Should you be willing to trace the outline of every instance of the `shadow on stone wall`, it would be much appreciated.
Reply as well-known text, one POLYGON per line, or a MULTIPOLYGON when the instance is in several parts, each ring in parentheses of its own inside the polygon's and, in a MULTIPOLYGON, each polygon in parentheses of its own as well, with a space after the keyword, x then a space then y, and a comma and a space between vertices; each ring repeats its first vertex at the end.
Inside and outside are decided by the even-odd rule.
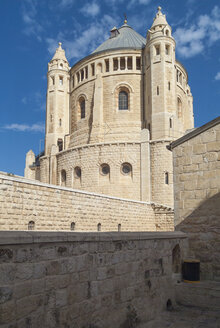
POLYGON ((176 225, 175 230, 183 231, 187 233, 189 237, 189 255, 194 257, 200 259, 201 263, 201 279, 208 280, 215 280, 220 281, 220 193, 219 193, 202 202, 189 216, 187 216, 180 224, 176 225))

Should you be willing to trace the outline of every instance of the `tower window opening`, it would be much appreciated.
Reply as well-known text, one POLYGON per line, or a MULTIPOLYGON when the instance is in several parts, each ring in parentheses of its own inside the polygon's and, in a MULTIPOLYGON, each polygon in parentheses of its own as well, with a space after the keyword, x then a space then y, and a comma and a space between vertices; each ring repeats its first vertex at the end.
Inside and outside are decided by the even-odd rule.
POLYGON ((51 76, 51 84, 54 85, 55 83, 55 77, 53 76, 51 76))
POLYGON ((62 119, 59 119, 59 125, 61 128, 62 123, 62 119))
POLYGON ((98 223, 97 226, 97 231, 100 232, 101 232, 101 223, 98 223))
POLYGON ((60 68, 63 69, 63 63, 60 63, 60 68))
POLYGON ((59 85, 62 86, 63 84, 63 77, 61 76, 59 76, 59 85))
POLYGON ((72 86, 74 89, 74 76, 72 76, 72 86))
POLYGON ((105 62, 105 71, 108 72, 109 72, 109 59, 106 59, 105 62))
POLYGON ((34 230, 35 226, 35 222, 33 221, 29 221, 28 224, 28 230, 34 230))
POLYGON ((118 102, 118 106, 119 110, 128 110, 128 93, 125 91, 120 91, 119 93, 118 102))
POLYGON ((168 82, 168 89, 170 92, 171 88, 171 84, 172 83, 168 82))
POLYGON ((126 58, 122 57, 120 59, 120 68, 121 70, 125 70, 125 59, 126 58))
POLYGON ((127 66, 128 70, 132 70, 132 57, 128 57, 127 62, 127 66))
POLYGON ((82 96, 79 100, 80 114, 80 118, 83 119, 85 118, 85 100, 82 96))
POLYGON ((92 65, 91 63, 92 76, 96 75, 95 74, 95 67, 94 62, 92 65))
POLYGON ((62 139, 58 139, 57 144, 59 152, 63 150, 63 140, 62 139))
POLYGON ((141 68, 141 61, 140 57, 136 57, 136 70, 140 70, 141 68))
POLYGON ((166 55, 170 55, 170 46, 168 45, 165 46, 165 51, 166 55))
POLYGON ((165 184, 167 184, 168 186, 169 182, 169 173, 167 172, 165 172, 165 184))
POLYGON ((84 79, 84 70, 82 68, 81 73, 81 81, 85 80, 84 79))
POLYGON ((159 86, 157 86, 157 95, 159 95, 159 86))
POLYGON ((118 232, 122 231, 121 230, 121 224, 118 224, 118 232))
POLYGON ((61 172, 61 186, 66 186, 66 172, 67 171, 63 170, 61 172))
POLYGON ((169 127, 172 128, 173 126, 172 118, 170 118, 169 121, 169 127))
POLYGON ((169 30, 166 30, 165 34, 166 32, 166 36, 169 36, 169 30))
POLYGON ((80 179, 81 177, 81 168, 78 166, 74 168, 74 175, 75 179, 80 179))
POLYGON ((50 122, 54 121, 53 120, 53 115, 51 113, 50 118, 50 122))
POLYGON ((75 229, 75 222, 72 222, 70 228, 71 231, 74 231, 75 229))
POLYGON ((182 73, 180 73, 179 76, 179 81, 181 85, 182 83, 182 73))
POLYGON ((113 70, 116 71, 118 70, 118 58, 113 58, 113 70))
POLYGON ((156 54, 157 56, 160 55, 160 46, 158 45, 156 46, 155 47, 156 54))
POLYGON ((88 79, 88 66, 86 66, 85 69, 85 78, 88 79))

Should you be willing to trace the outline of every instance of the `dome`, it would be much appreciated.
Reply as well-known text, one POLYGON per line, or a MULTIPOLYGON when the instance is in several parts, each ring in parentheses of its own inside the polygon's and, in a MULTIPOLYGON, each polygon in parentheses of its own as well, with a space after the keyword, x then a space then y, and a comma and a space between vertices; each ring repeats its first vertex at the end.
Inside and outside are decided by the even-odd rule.
POLYGON ((124 23, 118 30, 115 26, 111 31, 111 35, 110 38, 101 44, 98 48, 93 51, 93 54, 96 53, 108 50, 127 48, 136 49, 141 49, 145 47, 146 43, 146 39, 134 30, 126 23, 124 23))

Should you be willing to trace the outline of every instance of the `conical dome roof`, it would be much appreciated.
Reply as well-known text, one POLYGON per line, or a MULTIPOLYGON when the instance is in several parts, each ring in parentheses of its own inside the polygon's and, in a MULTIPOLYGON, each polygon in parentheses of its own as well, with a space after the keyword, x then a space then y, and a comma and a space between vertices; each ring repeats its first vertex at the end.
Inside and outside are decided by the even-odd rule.
POLYGON ((62 44, 63 43, 59 42, 59 47, 57 48, 55 53, 52 59, 53 60, 59 59, 63 60, 63 61, 68 63, 68 62, 65 55, 65 51, 66 50, 62 49, 62 44))
POLYGON ((156 26, 159 25, 168 25, 166 18, 166 15, 162 14, 161 9, 162 9, 159 5, 158 10, 158 11, 155 18, 154 17, 154 21, 151 28, 156 26))
POLYGON ((115 26, 111 31, 111 35, 110 38, 101 44, 98 48, 93 51, 93 53, 96 53, 108 50, 119 49, 123 48, 140 49, 144 48, 146 44, 146 39, 134 30, 125 22, 118 30, 115 26))

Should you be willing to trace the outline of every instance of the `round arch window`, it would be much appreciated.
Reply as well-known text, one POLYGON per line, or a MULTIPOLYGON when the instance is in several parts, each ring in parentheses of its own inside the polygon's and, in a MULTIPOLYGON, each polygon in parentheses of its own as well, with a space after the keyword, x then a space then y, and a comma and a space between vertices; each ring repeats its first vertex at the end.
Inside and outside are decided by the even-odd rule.
POLYGON ((74 177, 78 179, 81 178, 81 168, 77 166, 77 167, 74 168, 74 177))
POLYGON ((123 163, 121 169, 121 170, 124 175, 128 175, 131 174, 132 170, 132 168, 131 164, 127 163, 123 163))
POLYGON ((102 175, 108 175, 110 172, 110 168, 108 164, 105 163, 101 165, 101 171, 100 171, 102 175))

